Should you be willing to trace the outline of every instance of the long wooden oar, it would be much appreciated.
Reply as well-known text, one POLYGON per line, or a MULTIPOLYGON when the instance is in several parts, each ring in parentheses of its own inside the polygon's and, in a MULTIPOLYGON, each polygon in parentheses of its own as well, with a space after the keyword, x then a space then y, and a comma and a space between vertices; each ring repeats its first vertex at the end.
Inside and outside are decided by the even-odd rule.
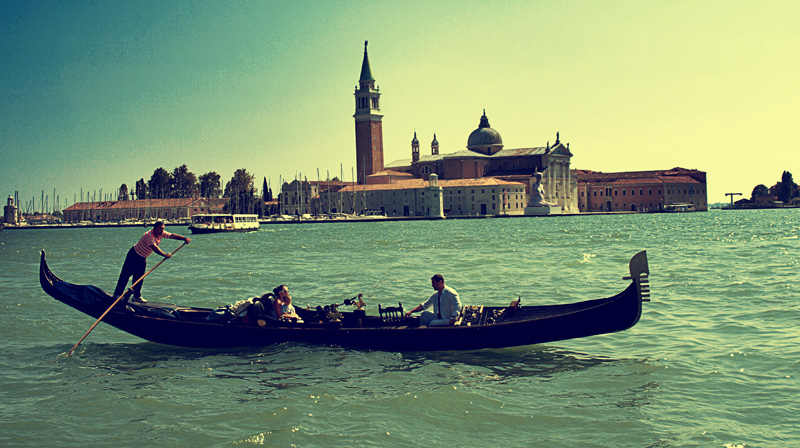
MULTIPOLYGON (((66 355, 68 358, 78 346, 100 322, 117 304, 133 287, 142 281, 154 270, 168 259, 164 258, 147 272, 120 295, 113 303, 97 320, 91 327, 66 355)), ((184 246, 188 243, 185 242, 170 254, 173 255, 184 246)))

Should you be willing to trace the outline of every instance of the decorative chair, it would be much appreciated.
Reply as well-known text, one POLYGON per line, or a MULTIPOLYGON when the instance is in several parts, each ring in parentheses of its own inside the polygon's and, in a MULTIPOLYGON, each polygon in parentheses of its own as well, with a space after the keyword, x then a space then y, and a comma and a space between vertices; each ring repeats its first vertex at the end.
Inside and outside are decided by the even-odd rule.
POLYGON ((382 322, 387 323, 397 323, 401 322, 405 320, 404 310, 400 301, 397 307, 382 307, 379 303, 378 308, 380 317, 382 322))

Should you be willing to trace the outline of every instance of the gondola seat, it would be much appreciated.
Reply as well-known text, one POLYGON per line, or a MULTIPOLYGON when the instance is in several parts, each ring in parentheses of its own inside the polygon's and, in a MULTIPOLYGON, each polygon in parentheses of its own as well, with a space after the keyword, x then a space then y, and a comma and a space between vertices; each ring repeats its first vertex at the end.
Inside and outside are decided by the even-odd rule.
POLYGON ((401 302, 397 307, 382 307, 380 303, 378 306, 379 313, 382 323, 399 323, 405 320, 404 310, 401 302))

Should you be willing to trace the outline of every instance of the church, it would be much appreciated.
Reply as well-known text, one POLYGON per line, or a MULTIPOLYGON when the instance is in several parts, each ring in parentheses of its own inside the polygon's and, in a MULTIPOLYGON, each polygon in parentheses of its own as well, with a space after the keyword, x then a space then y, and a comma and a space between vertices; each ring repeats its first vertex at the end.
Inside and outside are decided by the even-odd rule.
MULTIPOLYGON (((446 215, 523 214, 535 173, 542 173, 545 200, 560 207, 564 211, 577 211, 577 182, 570 168, 571 153, 568 144, 561 143, 558 132, 554 143, 543 146, 510 149, 504 147, 500 133, 491 127, 485 109, 477 127, 467 136, 465 149, 440 154, 440 146, 434 134, 429 154, 421 154, 419 141, 415 132, 410 147, 410 158, 397 160, 384 166, 382 132, 382 115, 380 107, 380 91, 376 88, 365 42, 360 78, 355 93, 356 161, 359 185, 351 188, 355 191, 401 190, 404 184, 410 189, 419 188, 419 180, 428 181, 433 174, 443 191, 442 212, 446 215), (485 196, 472 196, 473 188, 466 188, 467 184, 478 186, 485 196)), ((381 207, 384 212, 391 215, 391 210, 381 207)))
POLYGON ((442 152, 435 133, 432 137, 429 154, 423 154, 418 136, 414 131, 409 150, 409 157, 385 164, 380 100, 381 94, 372 71, 365 41, 360 76, 355 91, 355 113, 357 184, 346 183, 330 188, 320 183, 317 196, 296 213, 363 213, 369 210, 378 210, 389 216, 421 216, 428 217, 538 214, 537 205, 546 205, 549 213, 664 211, 676 204, 690 204, 694 210, 707 210, 705 172, 678 168, 656 171, 615 173, 604 173, 570 168, 572 155, 569 144, 562 142, 558 131, 552 144, 519 148, 505 148, 501 134, 491 126, 485 109, 478 121, 478 127, 466 136, 466 147, 449 152, 442 152))

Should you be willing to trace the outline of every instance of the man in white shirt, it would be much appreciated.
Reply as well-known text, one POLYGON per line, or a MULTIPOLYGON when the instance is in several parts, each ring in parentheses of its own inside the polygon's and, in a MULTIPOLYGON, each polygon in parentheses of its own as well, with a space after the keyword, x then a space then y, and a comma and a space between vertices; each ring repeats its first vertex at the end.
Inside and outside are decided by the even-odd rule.
POLYGON ((420 317, 420 326, 430 326, 428 327, 454 325, 460 313, 462 305, 458 293, 453 288, 445 286, 444 277, 440 274, 435 274, 431 279, 432 286, 437 292, 432 295, 426 302, 422 303, 406 313, 406 317, 410 317, 412 313, 424 310, 433 307, 433 312, 429 311, 424 311, 420 317))

